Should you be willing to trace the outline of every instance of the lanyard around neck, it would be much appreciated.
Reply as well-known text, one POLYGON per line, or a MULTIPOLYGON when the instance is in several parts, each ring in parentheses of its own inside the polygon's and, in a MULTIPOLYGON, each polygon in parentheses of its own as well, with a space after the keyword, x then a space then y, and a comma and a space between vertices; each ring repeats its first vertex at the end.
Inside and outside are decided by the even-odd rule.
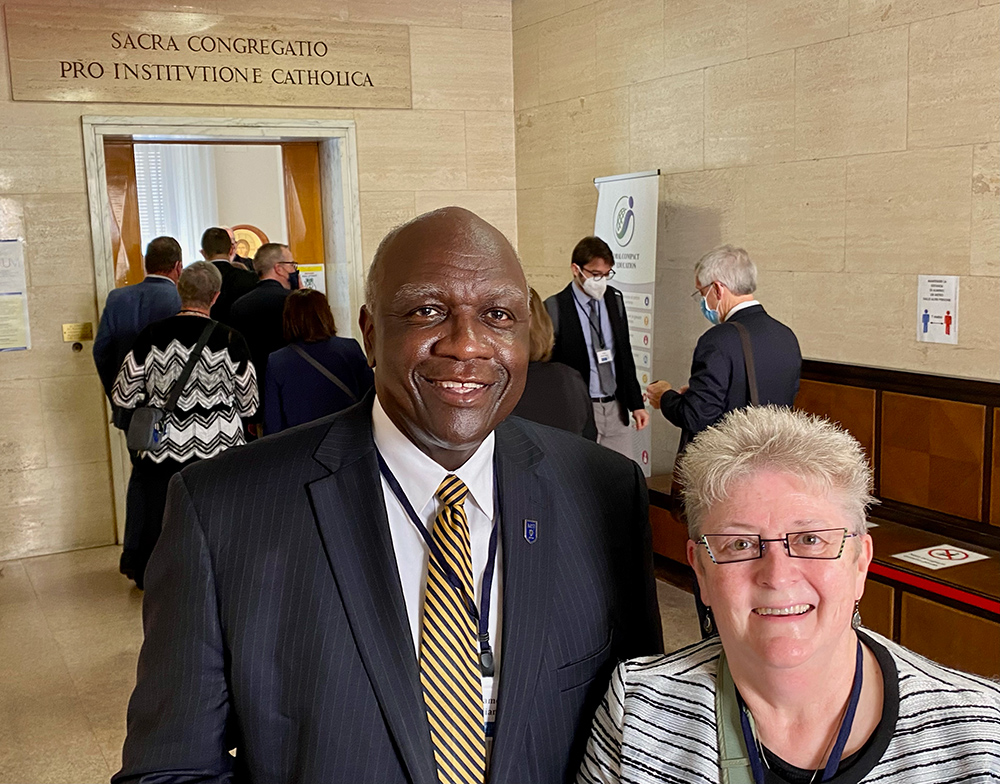
POLYGON ((439 547, 408 499, 399 482, 389 468, 381 453, 376 449, 380 473, 426 543, 432 560, 444 575, 450 586, 458 593, 470 616, 478 628, 479 662, 482 675, 486 677, 494 677, 494 658, 490 642, 489 625, 490 599, 498 545, 499 522, 501 518, 498 491, 498 479, 495 459, 493 474, 494 517, 489 541, 487 561, 483 576, 480 609, 475 606, 474 598, 467 595, 460 578, 444 557, 439 547))
MULTIPOLYGON (((863 682, 863 654, 860 640, 857 641, 856 666, 849 702, 838 732, 837 738, 823 771, 820 781, 827 782, 836 775, 848 739, 850 735, 859 701, 863 682)), ((763 784, 765 778, 763 763, 755 732, 750 723, 750 713, 737 689, 736 696, 739 706, 740 722, 754 780, 758 784, 763 784)))

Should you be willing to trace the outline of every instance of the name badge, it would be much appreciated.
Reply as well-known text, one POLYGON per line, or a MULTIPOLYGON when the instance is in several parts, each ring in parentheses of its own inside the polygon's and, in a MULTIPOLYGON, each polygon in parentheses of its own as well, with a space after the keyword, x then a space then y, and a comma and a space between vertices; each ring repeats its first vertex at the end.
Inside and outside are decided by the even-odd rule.
POLYGON ((609 349, 603 349, 596 352, 597 359, 599 364, 604 364, 609 363, 613 361, 612 351, 609 349))

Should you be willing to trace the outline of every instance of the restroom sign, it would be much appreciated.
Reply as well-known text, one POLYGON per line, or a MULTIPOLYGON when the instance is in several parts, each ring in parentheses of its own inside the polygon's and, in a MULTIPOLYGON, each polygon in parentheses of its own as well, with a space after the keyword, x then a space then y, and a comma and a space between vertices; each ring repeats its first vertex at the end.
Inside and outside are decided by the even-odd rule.
POLYGON ((946 544, 914 550, 894 555, 891 557, 936 570, 987 559, 988 556, 968 550, 953 544, 946 544))

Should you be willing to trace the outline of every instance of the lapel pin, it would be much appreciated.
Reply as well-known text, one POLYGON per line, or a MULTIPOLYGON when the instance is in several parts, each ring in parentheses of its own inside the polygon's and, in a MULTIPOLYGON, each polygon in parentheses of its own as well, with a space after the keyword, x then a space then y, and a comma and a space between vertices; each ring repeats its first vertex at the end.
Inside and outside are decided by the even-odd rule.
POLYGON ((529 544, 533 544, 537 538, 537 528, 538 524, 537 521, 525 519, 524 522, 524 538, 529 544))

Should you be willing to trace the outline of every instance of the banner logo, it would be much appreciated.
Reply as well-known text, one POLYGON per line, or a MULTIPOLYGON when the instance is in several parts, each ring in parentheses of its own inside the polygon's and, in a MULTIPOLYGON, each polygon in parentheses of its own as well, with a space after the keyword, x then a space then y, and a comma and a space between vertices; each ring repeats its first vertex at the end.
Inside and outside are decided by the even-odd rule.
POLYGON ((614 231, 617 244, 621 247, 627 246, 631 240, 634 234, 635 225, 634 200, 632 196, 622 196, 615 205, 614 214, 614 231))

